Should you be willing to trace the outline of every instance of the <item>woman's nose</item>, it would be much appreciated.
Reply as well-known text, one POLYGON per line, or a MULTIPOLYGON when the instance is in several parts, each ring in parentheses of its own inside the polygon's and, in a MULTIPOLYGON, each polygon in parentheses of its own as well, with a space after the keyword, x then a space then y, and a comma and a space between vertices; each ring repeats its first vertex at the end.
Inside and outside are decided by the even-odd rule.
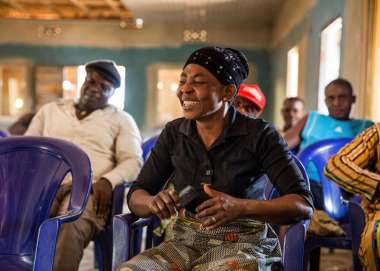
POLYGON ((183 93, 191 92, 192 90, 192 88, 190 84, 189 83, 185 83, 181 86, 180 87, 180 91, 183 93))

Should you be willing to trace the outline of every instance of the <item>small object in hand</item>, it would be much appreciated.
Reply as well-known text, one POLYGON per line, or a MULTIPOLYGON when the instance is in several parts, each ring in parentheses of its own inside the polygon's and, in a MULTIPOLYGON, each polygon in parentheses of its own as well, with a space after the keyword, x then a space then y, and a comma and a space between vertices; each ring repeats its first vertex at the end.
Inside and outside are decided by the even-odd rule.
POLYGON ((186 207, 190 202, 196 198, 197 194, 197 193, 193 186, 189 185, 187 186, 179 192, 179 200, 182 207, 186 207))

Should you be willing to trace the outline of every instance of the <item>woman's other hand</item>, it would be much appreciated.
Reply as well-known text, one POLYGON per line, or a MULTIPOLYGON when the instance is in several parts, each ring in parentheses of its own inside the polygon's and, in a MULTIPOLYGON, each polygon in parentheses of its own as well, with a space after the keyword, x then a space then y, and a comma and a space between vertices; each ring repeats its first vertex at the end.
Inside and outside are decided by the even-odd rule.
POLYGON ((208 229, 212 229, 241 217, 244 212, 244 206, 241 201, 241 199, 236 198, 224 193, 214 190, 210 186, 205 184, 203 187, 205 192, 211 199, 208 200, 199 205, 196 209, 196 218, 203 220, 202 226, 208 229))

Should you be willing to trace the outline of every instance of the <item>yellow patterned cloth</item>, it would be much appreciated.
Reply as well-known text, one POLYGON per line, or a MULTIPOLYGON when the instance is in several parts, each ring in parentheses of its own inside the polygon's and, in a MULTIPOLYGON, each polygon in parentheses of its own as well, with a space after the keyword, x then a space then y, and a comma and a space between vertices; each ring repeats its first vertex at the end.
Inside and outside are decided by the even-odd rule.
POLYGON ((368 271, 380 270, 380 196, 378 186, 380 182, 380 123, 377 123, 363 132, 350 143, 343 148, 334 156, 330 159, 325 168, 325 175, 335 182, 345 190, 352 193, 359 194, 363 197, 362 206, 366 215, 366 224, 362 236, 361 245, 359 253, 364 269, 368 271))

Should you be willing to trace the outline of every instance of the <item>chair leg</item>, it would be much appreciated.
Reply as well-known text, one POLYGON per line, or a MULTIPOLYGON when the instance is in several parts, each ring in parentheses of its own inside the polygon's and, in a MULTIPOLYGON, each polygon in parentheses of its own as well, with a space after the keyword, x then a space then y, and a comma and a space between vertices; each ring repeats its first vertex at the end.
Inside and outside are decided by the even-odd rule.
POLYGON ((304 256, 303 263, 304 267, 303 269, 304 271, 308 271, 309 269, 308 270, 309 264, 309 254, 305 253, 304 252, 304 256))
POLYGON ((95 240, 95 256, 97 264, 99 271, 111 271, 112 269, 112 230, 107 228, 105 230, 98 234, 95 240))
POLYGON ((352 256, 353 258, 353 270, 356 271, 362 271, 362 266, 359 258, 358 255, 357 256, 354 252, 352 256))
POLYGON ((320 255, 321 249, 319 248, 317 248, 312 251, 311 250, 310 257, 310 271, 319 271, 320 269, 320 255))

